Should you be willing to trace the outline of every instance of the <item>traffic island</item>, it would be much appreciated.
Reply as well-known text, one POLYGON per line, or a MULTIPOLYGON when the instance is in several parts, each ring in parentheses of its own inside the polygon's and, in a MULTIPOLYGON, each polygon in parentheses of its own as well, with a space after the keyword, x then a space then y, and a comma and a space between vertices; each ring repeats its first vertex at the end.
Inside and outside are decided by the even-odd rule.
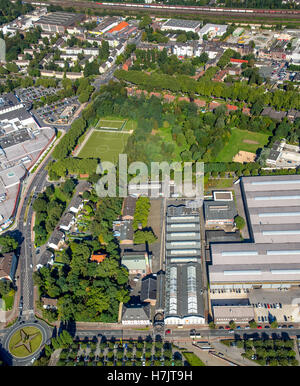
POLYGON ((15 357, 20 358, 24 358, 32 355, 40 348, 42 341, 42 334, 40 329, 36 327, 24 327, 19 329, 14 333, 10 339, 9 344, 9 352, 15 357))

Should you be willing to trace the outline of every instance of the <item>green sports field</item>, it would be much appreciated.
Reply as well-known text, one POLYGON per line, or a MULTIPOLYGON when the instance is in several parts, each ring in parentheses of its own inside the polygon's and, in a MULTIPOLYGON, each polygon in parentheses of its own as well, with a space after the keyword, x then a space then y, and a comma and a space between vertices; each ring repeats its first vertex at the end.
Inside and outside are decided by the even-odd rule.
POLYGON ((106 129, 117 130, 121 130, 126 122, 125 120, 107 119, 100 119, 97 124, 96 127, 96 129, 106 129))
POLYGON ((137 126, 137 122, 135 120, 123 118, 124 117, 114 116, 106 116, 108 117, 101 118, 98 122, 95 127, 95 129, 100 130, 109 130, 128 131, 135 130, 137 126))
POLYGON ((81 151, 78 156, 80 158, 99 158, 103 161, 107 161, 114 162, 118 161, 118 155, 123 152, 130 134, 125 134, 118 132, 100 132, 94 131, 91 135, 81 151))
POLYGON ((249 152, 256 153, 257 149, 263 147, 268 143, 268 139, 269 135, 268 134, 246 131, 248 130, 241 130, 233 127, 231 136, 228 143, 224 147, 218 155, 215 160, 215 162, 231 162, 234 156, 240 151, 245 151, 249 152))

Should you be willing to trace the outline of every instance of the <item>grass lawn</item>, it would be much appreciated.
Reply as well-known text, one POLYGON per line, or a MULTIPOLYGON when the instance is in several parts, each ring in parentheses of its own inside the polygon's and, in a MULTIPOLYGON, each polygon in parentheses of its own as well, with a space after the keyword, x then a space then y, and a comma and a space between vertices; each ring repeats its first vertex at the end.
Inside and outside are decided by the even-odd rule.
POLYGON ((34 327, 25 327, 21 329, 20 329, 14 333, 9 342, 9 350, 11 354, 17 357, 25 357, 30 355, 36 351, 40 346, 42 342, 42 336, 41 332, 38 328, 34 327), (21 340, 21 330, 22 330, 29 336, 36 334, 37 334, 30 342, 31 352, 28 351, 26 347, 22 345, 17 348, 15 348, 15 344, 16 346, 21 340))
POLYGON ((222 178, 218 179, 209 179, 206 181, 205 179, 205 190, 216 189, 220 189, 229 188, 233 186, 233 183, 234 179, 232 178, 222 178))
POLYGON ((135 130, 137 127, 137 121, 133 120, 127 120, 124 126, 122 131, 128 131, 135 130))
POLYGON ((97 124, 96 127, 98 129, 109 129, 120 130, 124 124, 126 122, 123 120, 112 120, 100 119, 97 124))
POLYGON ((246 131, 248 130, 241 130, 233 127, 231 136, 228 142, 218 155, 215 160, 215 162, 231 162, 234 156, 240 151, 245 151, 249 152, 256 153, 257 149, 262 147, 268 143, 268 139, 269 135, 268 134, 246 131), (248 140, 256 142, 257 143, 247 143, 243 141, 248 140))
POLYGON ((10 291, 7 295, 3 296, 3 298, 2 299, 4 300, 5 304, 5 311, 10 310, 13 308, 14 299, 15 291, 14 290, 10 291))
POLYGON ((118 156, 124 149, 126 145, 129 135, 120 133, 110 132, 100 132, 94 131, 91 135, 83 148, 79 154, 79 158, 99 158, 103 161, 107 161, 114 162, 118 161, 118 156))
POLYGON ((122 117, 116 116, 108 116, 99 120, 95 128, 98 129, 108 129, 110 128, 114 130, 118 130, 122 129, 122 131, 128 131, 135 130, 137 126, 137 121, 131 119, 127 119, 122 117))
POLYGON ((169 127, 163 127, 159 128, 158 132, 160 136, 163 140, 163 142, 168 143, 168 142, 173 144, 175 147, 174 154, 175 152, 175 158, 172 159, 172 162, 181 162, 181 158, 180 153, 186 150, 188 150, 188 146, 178 146, 176 142, 173 140, 172 135, 172 131, 171 127, 167 126, 169 127))
POLYGON ((195 353, 189 352, 182 352, 183 355, 188 362, 191 366, 205 366, 205 365, 201 360, 201 359, 194 354, 195 353))

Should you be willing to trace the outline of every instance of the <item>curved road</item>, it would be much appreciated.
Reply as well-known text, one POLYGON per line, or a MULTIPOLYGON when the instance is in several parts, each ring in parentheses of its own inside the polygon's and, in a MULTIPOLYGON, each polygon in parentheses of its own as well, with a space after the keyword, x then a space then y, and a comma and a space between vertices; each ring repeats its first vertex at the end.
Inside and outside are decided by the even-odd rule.
POLYGON ((39 351, 39 349, 30 355, 25 358, 21 358, 15 357, 9 353, 9 343, 10 339, 15 332, 20 328, 25 327, 35 327, 39 328, 42 334, 42 341, 41 346, 49 341, 52 335, 52 331, 47 325, 47 324, 41 321, 36 320, 31 322, 20 322, 14 325, 5 336, 2 343, 2 347, 5 349, 4 353, 5 361, 9 364, 15 366, 21 366, 28 365, 32 364, 36 357, 39 351))

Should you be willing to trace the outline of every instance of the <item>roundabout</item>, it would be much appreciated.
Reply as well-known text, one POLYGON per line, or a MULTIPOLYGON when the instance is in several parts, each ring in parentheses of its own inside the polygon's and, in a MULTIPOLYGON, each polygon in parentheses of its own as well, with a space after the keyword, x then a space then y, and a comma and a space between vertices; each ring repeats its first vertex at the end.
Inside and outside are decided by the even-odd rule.
POLYGON ((52 328, 42 321, 33 319, 32 321, 21 321, 12 326, 3 339, 2 348, 2 353, 6 360, 6 363, 10 365, 28 365, 32 364, 39 354, 44 345, 49 342, 52 335, 52 328))
POLYGON ((40 347, 42 342, 42 334, 40 328, 29 326, 31 327, 24 327, 17 330, 11 337, 8 344, 9 352, 15 357, 20 358, 24 358, 34 354, 40 347))

